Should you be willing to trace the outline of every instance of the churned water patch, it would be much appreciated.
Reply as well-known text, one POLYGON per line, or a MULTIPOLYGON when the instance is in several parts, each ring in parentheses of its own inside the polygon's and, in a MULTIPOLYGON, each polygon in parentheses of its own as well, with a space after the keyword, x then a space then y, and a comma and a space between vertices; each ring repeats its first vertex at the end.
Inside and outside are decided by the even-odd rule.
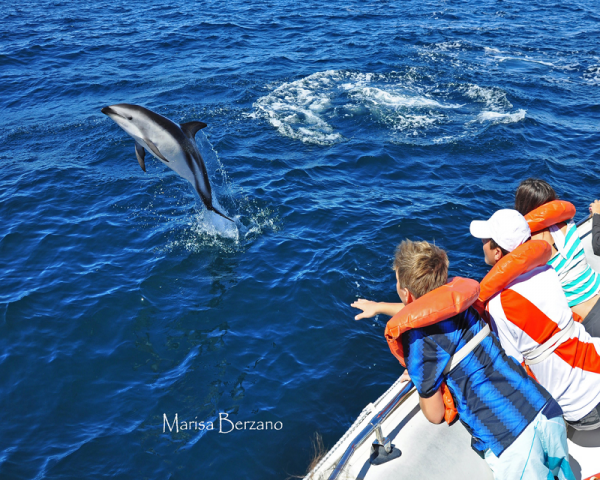
POLYGON ((507 123, 511 123, 520 121, 524 119, 526 114, 526 110, 520 109, 516 112, 511 114, 507 113, 500 113, 492 111, 485 111, 478 115, 477 120, 480 122, 507 123))
POLYGON ((512 108, 512 104, 508 100, 505 92, 499 88, 489 87, 483 87, 473 84, 458 86, 460 91, 474 102, 483 103, 485 107, 493 111, 500 111, 506 109, 512 108))
POLYGON ((171 238, 164 246, 158 247, 157 251, 166 252, 171 252, 182 249, 189 252, 196 253, 209 249, 227 253, 232 253, 246 250, 247 246, 261 236, 268 232, 275 232, 280 230, 281 224, 279 216, 273 209, 259 205, 257 201, 242 196, 237 202, 239 214, 234 217, 234 224, 204 209, 200 211, 187 216, 171 229, 170 234, 171 238))
POLYGON ((593 65, 588 67, 583 74, 583 78, 586 83, 593 85, 600 85, 600 65, 593 65))
POLYGON ((334 128, 326 119, 324 113, 331 110, 334 97, 332 90, 336 87, 336 71, 326 71, 316 73, 307 77, 288 83, 284 83, 269 94, 259 99, 254 105, 257 114, 268 120, 282 135, 308 143, 324 145, 330 145, 342 141, 343 137, 338 133, 334 132, 334 128))
POLYGON ((260 98, 254 104, 254 117, 266 119, 283 136, 309 144, 330 146, 348 139, 362 137, 367 129, 369 138, 396 143, 421 144, 446 143, 460 138, 477 135, 481 131, 473 127, 474 122, 492 120, 507 123, 519 121, 524 118, 525 110, 511 111, 513 106, 502 89, 497 87, 483 87, 475 84, 441 83, 434 78, 416 74, 412 69, 405 73, 391 72, 386 74, 328 70, 316 73, 295 81, 283 83, 267 95, 260 98))
POLYGON ((554 63, 525 56, 521 57, 507 56, 497 56, 496 59, 500 62, 512 61, 516 62, 520 62, 531 63, 545 66, 553 68, 559 68, 554 63))

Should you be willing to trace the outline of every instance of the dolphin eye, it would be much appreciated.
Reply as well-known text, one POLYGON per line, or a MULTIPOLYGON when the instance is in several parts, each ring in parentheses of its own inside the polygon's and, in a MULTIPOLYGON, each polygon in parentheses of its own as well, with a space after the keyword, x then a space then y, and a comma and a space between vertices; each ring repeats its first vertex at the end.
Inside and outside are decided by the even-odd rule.
POLYGON ((132 120, 134 119, 130 116, 126 117, 130 120, 132 120))

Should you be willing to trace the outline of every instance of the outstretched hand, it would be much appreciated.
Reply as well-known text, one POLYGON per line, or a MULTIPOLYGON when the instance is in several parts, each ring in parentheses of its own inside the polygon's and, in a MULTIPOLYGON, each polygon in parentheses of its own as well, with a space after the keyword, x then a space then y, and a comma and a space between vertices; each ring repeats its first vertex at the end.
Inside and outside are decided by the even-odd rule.
POLYGON ((379 313, 380 313, 378 307, 378 302, 376 302, 364 299, 359 299, 350 305, 353 307, 358 309, 363 310, 363 312, 355 316, 355 320, 360 320, 365 318, 369 318, 373 317, 379 313))
POLYGON ((593 214, 600 214, 600 200, 595 200, 594 202, 590 204, 589 209, 590 213, 593 214))

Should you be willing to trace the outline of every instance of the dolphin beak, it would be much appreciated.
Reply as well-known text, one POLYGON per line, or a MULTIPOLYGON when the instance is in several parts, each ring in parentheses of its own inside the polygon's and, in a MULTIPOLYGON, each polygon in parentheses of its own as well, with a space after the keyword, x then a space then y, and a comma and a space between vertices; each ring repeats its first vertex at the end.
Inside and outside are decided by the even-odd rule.
POLYGON ((109 107, 111 106, 108 106, 101 109, 101 112, 106 115, 114 114, 115 112, 109 107))

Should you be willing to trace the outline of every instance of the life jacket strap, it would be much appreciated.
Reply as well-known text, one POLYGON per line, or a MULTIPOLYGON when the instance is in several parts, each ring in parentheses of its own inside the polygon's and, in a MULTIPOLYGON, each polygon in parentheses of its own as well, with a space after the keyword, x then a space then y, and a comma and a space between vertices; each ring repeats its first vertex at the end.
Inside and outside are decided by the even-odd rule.
POLYGON ((490 333, 490 326, 486 323, 483 328, 470 340, 466 344, 466 345, 456 352, 454 354, 451 358, 449 362, 443 372, 444 375, 448 374, 452 370, 470 353, 474 350, 476 346, 480 344, 490 333))
POLYGON ((575 322, 572 318, 566 327, 561 330, 548 339, 547 341, 530 350, 523 352, 524 362, 528 365, 534 365, 540 363, 551 355, 560 345, 568 340, 571 336, 571 334, 575 328, 575 322))

